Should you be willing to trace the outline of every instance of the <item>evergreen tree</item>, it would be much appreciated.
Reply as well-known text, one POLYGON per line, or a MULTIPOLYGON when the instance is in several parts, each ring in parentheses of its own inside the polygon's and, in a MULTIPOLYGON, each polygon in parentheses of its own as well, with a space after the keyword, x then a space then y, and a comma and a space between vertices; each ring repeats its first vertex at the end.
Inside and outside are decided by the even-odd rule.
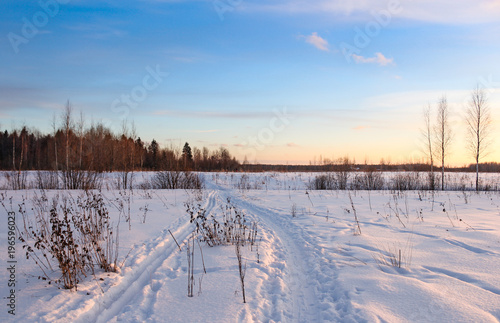
POLYGON ((158 156, 159 146, 155 139, 153 139, 148 149, 151 159, 150 163, 150 167, 151 167, 155 170, 157 169, 158 165, 158 156))
POLYGON ((193 159, 192 151, 191 148, 187 142, 186 142, 183 148, 182 153, 182 157, 184 164, 184 168, 188 168, 192 165, 193 159))

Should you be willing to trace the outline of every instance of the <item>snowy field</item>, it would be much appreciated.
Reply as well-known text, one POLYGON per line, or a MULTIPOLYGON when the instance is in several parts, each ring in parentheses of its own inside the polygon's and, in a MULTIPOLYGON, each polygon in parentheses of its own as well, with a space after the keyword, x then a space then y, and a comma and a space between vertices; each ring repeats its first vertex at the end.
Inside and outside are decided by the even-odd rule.
MULTIPOLYGON (((205 186, 203 190, 153 190, 149 189, 115 190, 110 179, 102 193, 114 226, 119 226, 118 273, 106 273, 97 269, 94 275, 83 276, 76 290, 66 290, 54 281, 62 275, 56 266, 45 273, 53 280, 42 280, 43 272, 32 259, 25 260, 22 242, 17 241, 15 247, 15 317, 8 313, 11 293, 9 288, 8 214, 14 214, 20 231, 25 225, 19 208, 26 209, 26 219, 34 219, 38 201, 45 195, 48 204, 57 195, 75 199, 84 193, 80 191, 48 191, 44 193, 38 190, 0 191, 5 208, 1 207, 0 247, 2 305, 0 311, 0 322, 500 322, 500 192, 447 191, 443 192, 413 191, 313 191, 307 189, 312 174, 222 174, 204 174, 205 186), (227 212, 230 204, 250 223, 257 223, 257 243, 242 247, 246 303, 243 303, 240 273, 234 245, 211 246, 204 242, 194 243, 194 295, 188 298, 188 267, 187 242, 195 227, 186 208, 190 206, 220 220, 227 212)), ((148 175, 136 175, 137 188, 148 175)), ((499 178, 495 173, 490 179, 497 184, 499 178)))

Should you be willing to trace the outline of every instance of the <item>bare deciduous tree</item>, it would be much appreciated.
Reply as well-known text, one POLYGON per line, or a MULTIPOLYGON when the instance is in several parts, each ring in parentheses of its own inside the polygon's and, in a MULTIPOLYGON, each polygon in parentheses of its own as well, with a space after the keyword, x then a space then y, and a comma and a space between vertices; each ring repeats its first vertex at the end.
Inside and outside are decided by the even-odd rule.
POLYGON ((135 125, 132 121, 131 131, 129 128, 127 120, 123 120, 122 125, 122 131, 120 139, 120 144, 121 148, 119 152, 120 156, 120 163, 119 167, 121 171, 121 183, 118 185, 124 189, 132 188, 133 173, 134 165, 134 143, 137 136, 136 133, 135 125))
POLYGON ((72 112, 72 107, 69 101, 69 99, 66 104, 65 109, 61 116, 63 125, 63 129, 65 133, 66 149, 65 153, 66 157, 66 170, 69 171, 69 157, 70 147, 69 143, 70 131, 71 133, 73 127, 72 112))
POLYGON ((424 143, 424 152, 429 160, 430 166, 429 183, 430 189, 434 190, 435 188, 434 165, 434 147, 433 143, 434 135, 432 127, 431 116, 431 105, 426 106, 423 111, 424 127, 422 131, 422 135, 424 143))
POLYGON ((72 108, 69 99, 66 104, 65 109, 62 113, 61 117, 62 121, 62 125, 65 135, 65 155, 66 163, 64 171, 64 183, 66 189, 70 189, 70 165, 69 161, 70 149, 70 136, 73 130, 73 125, 74 127, 72 116, 72 108))
POLYGON ((448 151, 452 140, 450 124, 449 123, 449 110, 447 100, 444 95, 440 100, 438 104, 437 111, 437 121, 435 126, 436 148, 436 155, 441 161, 441 168, 442 172, 441 181, 441 190, 444 190, 444 183, 445 159, 450 151, 448 151))
POLYGON ((471 97, 466 110, 465 120, 467 125, 469 142, 468 143, 468 148, 476 163, 476 190, 479 190, 479 164, 480 158, 484 156, 488 147, 489 142, 488 142, 490 130, 492 122, 490 109, 487 102, 487 98, 484 90, 478 86, 471 92, 471 97))
POLYGON ((136 163, 135 148, 135 143, 138 137, 137 132, 136 125, 135 127, 135 122, 132 120, 131 126, 130 139, 132 139, 131 146, 130 157, 132 169, 131 168, 132 172, 134 171, 136 163))
POLYGON ((56 114, 54 113, 51 125, 53 130, 54 144, 55 159, 55 163, 54 168, 56 172, 58 170, 58 166, 57 149, 57 127, 56 118, 56 114))
POLYGON ((80 117, 78 121, 77 126, 79 141, 79 169, 82 170, 83 147, 84 138, 85 122, 83 111, 80 111, 80 117))
POLYGON ((16 140, 15 140, 17 136, 15 128, 14 123, 12 123, 12 131, 11 129, 13 143, 12 144, 12 168, 15 172, 16 169, 15 160, 16 153, 15 152, 16 143, 16 140))

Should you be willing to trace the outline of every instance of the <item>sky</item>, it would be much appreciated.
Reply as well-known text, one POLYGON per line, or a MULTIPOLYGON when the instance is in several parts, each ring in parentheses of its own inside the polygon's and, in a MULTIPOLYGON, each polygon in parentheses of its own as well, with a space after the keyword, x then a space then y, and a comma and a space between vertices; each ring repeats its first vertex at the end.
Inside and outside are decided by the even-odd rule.
POLYGON ((485 89, 493 119, 489 153, 482 161, 500 161, 500 107, 500 1, 484 0, 371 0, 346 1, 330 0, 307 1, 295 0, 192 0, 90 1, 67 0, 7 1, 0 3, 0 128, 9 130, 27 126, 49 133, 54 115, 60 116, 68 99, 76 113, 83 111, 86 123, 103 122, 118 133, 124 123, 133 124, 143 141, 155 140, 165 147, 181 147, 187 141, 193 147, 226 148, 241 161, 266 163, 307 164, 347 156, 359 163, 426 161, 422 148, 423 108, 430 104, 434 110, 441 97, 446 96, 450 110, 450 121, 453 140, 446 163, 458 166, 474 162, 468 151, 464 115, 473 88, 479 86, 485 89))

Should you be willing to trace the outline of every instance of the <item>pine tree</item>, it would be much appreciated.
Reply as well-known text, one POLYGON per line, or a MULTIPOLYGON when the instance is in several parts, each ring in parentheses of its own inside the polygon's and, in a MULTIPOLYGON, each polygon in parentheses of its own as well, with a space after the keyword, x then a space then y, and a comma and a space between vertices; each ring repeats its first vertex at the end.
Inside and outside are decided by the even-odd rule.
POLYGON ((183 148, 182 153, 182 157, 184 164, 184 168, 186 168, 186 169, 190 167, 193 161, 193 157, 191 148, 187 142, 186 142, 183 148))

